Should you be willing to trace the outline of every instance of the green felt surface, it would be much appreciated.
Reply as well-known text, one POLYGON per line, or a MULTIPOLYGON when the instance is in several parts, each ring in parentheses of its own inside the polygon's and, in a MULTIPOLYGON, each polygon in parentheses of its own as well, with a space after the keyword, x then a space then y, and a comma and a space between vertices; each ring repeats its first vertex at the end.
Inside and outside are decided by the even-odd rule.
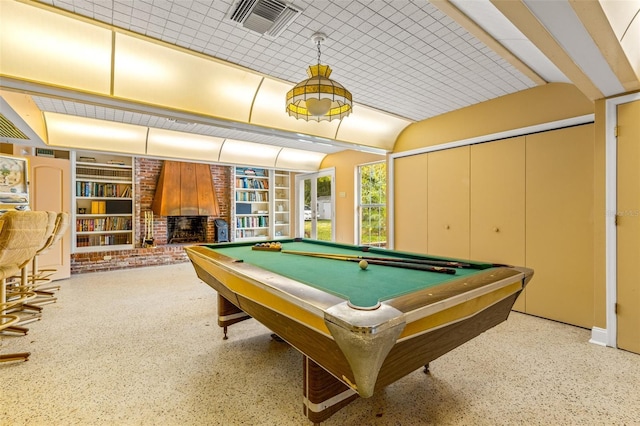
MULTIPOLYGON (((349 300, 352 305, 363 307, 371 307, 382 301, 422 289, 442 284, 461 277, 476 273, 478 269, 456 269, 455 275, 424 271, 420 271, 370 264, 366 270, 362 270, 356 262, 329 259, 275 252, 251 250, 252 244, 233 243, 208 246, 216 251, 229 257, 241 260, 349 300)), ((305 240, 301 242, 287 241, 282 242, 282 250, 288 250, 323 253, 359 255, 381 257, 395 256, 423 258, 412 254, 377 249, 369 253, 365 253, 355 246, 305 240)), ((474 263, 481 268, 491 267, 487 264, 474 263)), ((428 257, 432 259, 449 259, 428 257)))

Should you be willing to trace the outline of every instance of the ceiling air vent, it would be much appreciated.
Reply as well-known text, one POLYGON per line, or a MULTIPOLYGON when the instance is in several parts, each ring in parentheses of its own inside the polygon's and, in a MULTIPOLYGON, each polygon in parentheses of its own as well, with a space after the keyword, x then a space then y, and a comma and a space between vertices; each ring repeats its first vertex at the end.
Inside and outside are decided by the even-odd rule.
POLYGON ((301 12, 283 2, 275 0, 240 0, 231 8, 231 12, 229 18, 233 21, 240 23, 247 29, 272 37, 277 37, 286 29, 301 12))

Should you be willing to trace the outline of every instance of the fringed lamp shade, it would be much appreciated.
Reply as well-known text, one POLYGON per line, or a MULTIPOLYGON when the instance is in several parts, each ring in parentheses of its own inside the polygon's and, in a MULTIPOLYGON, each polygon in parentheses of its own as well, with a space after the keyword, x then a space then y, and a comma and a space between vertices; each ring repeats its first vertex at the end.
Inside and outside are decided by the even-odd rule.
POLYGON ((312 38, 318 47, 318 64, 310 66, 307 71, 309 78, 299 83, 286 94, 286 111, 291 116, 309 121, 330 121, 334 119, 341 119, 349 115, 352 110, 352 94, 340 84, 330 79, 331 69, 328 65, 320 65, 320 44, 327 37, 323 34, 317 33, 312 38))
POLYGON ((352 110, 352 94, 339 83, 330 79, 331 70, 330 66, 318 64, 309 67, 307 71, 310 78, 299 83, 287 93, 287 111, 290 116, 301 119, 318 121, 340 119, 349 115, 352 110))

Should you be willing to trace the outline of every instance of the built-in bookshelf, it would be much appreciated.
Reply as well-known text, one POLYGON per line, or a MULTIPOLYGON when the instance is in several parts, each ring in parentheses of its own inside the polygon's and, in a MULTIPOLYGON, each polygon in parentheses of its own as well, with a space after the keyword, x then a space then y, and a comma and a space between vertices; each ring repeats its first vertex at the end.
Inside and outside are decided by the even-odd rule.
POLYGON ((258 240, 263 240, 269 238, 271 217, 270 216, 270 181, 269 170, 261 168, 243 167, 234 167, 234 204, 233 208, 234 214, 234 238, 236 241, 253 239, 258 240))
POLYGON ((291 233, 291 225, 290 221, 291 215, 291 202, 290 179, 290 172, 275 170, 273 173, 273 209, 273 229, 271 233, 273 237, 278 238, 289 237, 291 233))
POLYGON ((232 234, 235 241, 248 240, 262 240, 287 237, 291 235, 290 216, 291 199, 290 180, 290 172, 249 167, 234 167, 233 228, 232 234))
POLYGON ((133 157, 81 151, 71 152, 74 188, 73 200, 74 206, 74 220, 72 224, 72 252, 83 252, 130 249, 134 248, 133 157))

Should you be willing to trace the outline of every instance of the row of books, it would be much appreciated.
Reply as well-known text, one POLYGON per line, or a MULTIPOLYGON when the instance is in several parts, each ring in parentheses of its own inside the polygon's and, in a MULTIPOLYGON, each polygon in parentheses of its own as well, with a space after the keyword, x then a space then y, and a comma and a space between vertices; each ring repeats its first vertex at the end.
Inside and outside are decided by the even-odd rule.
POLYGON ((76 246, 79 247, 106 246, 111 245, 120 245, 131 244, 131 236, 128 234, 114 234, 110 235, 81 235, 77 236, 76 241, 76 246))
POLYGON ((253 192, 238 191, 236 194, 236 201, 252 201, 265 202, 269 201, 268 193, 264 192, 265 193, 259 192, 253 192))
POLYGON ((236 224, 237 228, 245 228, 268 227, 268 216, 256 216, 252 217, 236 217, 236 224))
POLYGON ((108 169, 77 167, 76 170, 76 177, 92 177, 99 178, 112 179, 125 180, 123 179, 131 180, 132 176, 132 169, 108 169))
POLYGON ((257 179, 242 177, 238 177, 236 180, 236 188, 242 188, 261 189, 265 190, 269 188, 268 180, 264 179, 257 179))
POLYGON ((76 219, 76 231, 80 232, 103 231, 128 230, 132 230, 132 222, 130 218, 120 217, 109 217, 105 218, 85 219, 76 219))
POLYGON ((125 184, 103 183, 79 181, 76 184, 76 196, 93 197, 131 197, 131 192, 132 190, 131 185, 125 184))

